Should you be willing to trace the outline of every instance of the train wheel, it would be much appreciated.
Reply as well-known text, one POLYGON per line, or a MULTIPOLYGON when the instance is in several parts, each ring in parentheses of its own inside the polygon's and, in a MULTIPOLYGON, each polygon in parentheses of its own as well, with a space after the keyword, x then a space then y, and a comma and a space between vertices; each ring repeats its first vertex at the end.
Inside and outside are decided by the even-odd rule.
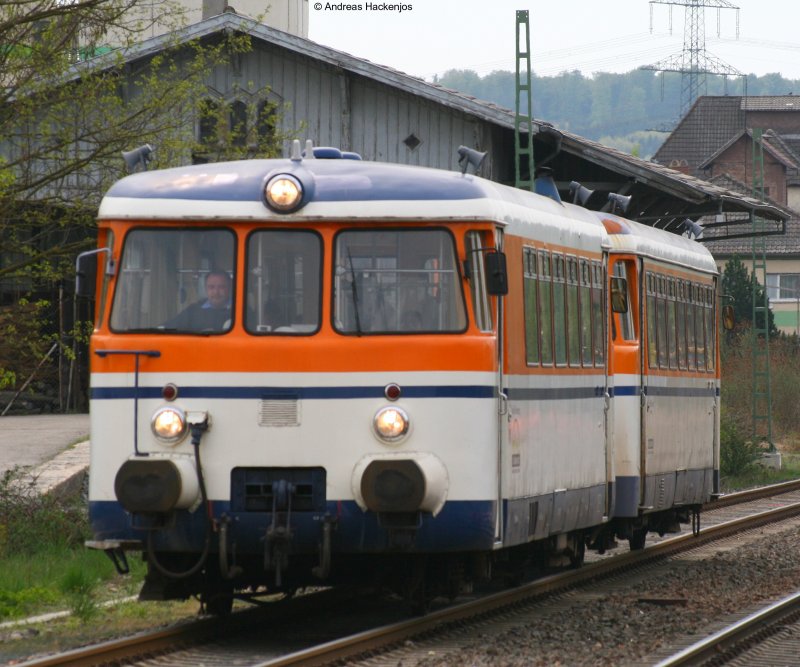
POLYGON ((201 602, 205 608, 207 614, 220 617, 229 615, 231 613, 234 599, 232 586, 227 587, 223 586, 217 587, 209 587, 201 596, 201 602))
POLYGON ((410 607, 411 613, 417 615, 424 615, 428 612, 432 598, 429 592, 428 579, 428 570, 426 558, 418 558, 413 561, 406 591, 405 597, 410 607))
POLYGON ((628 538, 630 551, 641 550, 645 547, 646 538, 648 530, 646 526, 641 528, 631 528, 630 535, 628 538))
POLYGON ((581 567, 584 563, 585 553, 585 541, 581 535, 577 539, 574 549, 571 550, 569 554, 570 563, 571 567, 576 569, 581 567))

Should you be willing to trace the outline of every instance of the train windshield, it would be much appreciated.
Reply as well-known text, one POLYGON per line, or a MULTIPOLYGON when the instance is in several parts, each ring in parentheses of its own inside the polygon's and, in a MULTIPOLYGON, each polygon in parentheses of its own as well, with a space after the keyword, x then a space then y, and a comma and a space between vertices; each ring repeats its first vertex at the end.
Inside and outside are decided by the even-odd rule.
POLYGON ((130 231, 125 240, 112 308, 110 326, 116 332, 191 333, 207 334, 223 333, 229 330, 233 321, 235 248, 235 235, 229 230, 192 229, 186 230, 141 228, 130 231))
POLYGON ((336 236, 334 290, 334 326, 342 333, 431 333, 460 332, 466 329, 466 315, 453 238, 444 230, 355 230, 342 232, 336 236))
POLYGON ((321 300, 321 239, 316 233, 302 230, 262 230, 249 235, 247 247, 246 304, 245 327, 250 333, 263 334, 307 334, 315 332, 319 328, 321 300))

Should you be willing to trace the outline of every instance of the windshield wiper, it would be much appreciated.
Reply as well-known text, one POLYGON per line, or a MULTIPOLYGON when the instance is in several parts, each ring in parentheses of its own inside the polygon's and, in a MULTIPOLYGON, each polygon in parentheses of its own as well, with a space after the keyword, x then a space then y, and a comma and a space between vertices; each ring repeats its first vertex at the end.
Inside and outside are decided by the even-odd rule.
POLYGON ((351 288, 356 328, 357 335, 361 336, 362 332, 360 320, 358 297, 356 282, 356 276, 350 251, 348 247, 347 255, 349 263, 351 278, 351 288))

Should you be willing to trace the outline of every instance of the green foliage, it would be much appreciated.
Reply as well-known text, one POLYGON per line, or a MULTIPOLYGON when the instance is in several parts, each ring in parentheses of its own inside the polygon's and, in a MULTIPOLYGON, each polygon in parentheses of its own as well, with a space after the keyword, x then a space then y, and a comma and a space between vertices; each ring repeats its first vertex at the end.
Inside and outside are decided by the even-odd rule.
MULTIPOLYGON (((95 217, 102 193, 125 173, 121 152, 147 143, 155 147, 152 168, 169 167, 200 161, 275 156, 284 139, 277 122, 282 110, 269 98, 269 89, 256 89, 252 82, 242 86, 242 99, 255 100, 244 112, 258 121, 246 125, 240 122, 242 109, 222 104, 208 85, 218 67, 226 66, 252 49, 248 35, 224 34, 211 41, 166 42, 157 54, 135 60, 125 60, 126 48, 110 49, 108 40, 121 47, 133 47, 149 34, 150 23, 171 24, 170 15, 180 16, 179 3, 138 0, 76 0, 72 2, 0 3, 0 43, 15 46, 0 50, 3 87, 0 93, 0 275, 6 295, 11 292, 18 302, 0 312, 0 388, 15 389, 30 376, 55 339, 48 337, 65 317, 56 308, 26 304, 21 299, 51 293, 60 287, 70 292, 76 253, 95 245, 95 217), (199 143, 194 133, 198 123, 210 123, 208 108, 214 105, 216 130, 199 143)), ((62 341, 61 355, 71 356, 71 341, 62 341)))
POLYGON ((720 468, 722 476, 740 475, 746 472, 752 465, 760 452, 760 447, 742 436, 735 422, 730 416, 723 412, 720 425, 720 468))
POLYGON ((32 587, 21 590, 6 590, 0 589, 0 619, 15 618, 23 617, 33 612, 34 610, 55 602, 58 597, 56 593, 44 587, 32 587))
POLYGON ((60 583, 60 589, 68 602, 70 611, 82 622, 87 622, 93 619, 99 611, 96 592, 99 583, 92 572, 82 563, 78 562, 72 564, 62 577, 60 583))
POLYGON ((17 469, 5 473, 0 479, 0 557, 11 555, 32 555, 56 545, 65 548, 73 548, 82 545, 84 540, 88 538, 89 530, 85 509, 77 500, 69 503, 60 502, 53 496, 39 494, 32 480, 17 469), (47 536, 47 540, 43 540, 43 536, 47 536))
POLYGON ((13 470, 0 477, 0 619, 24 616, 56 607, 69 609, 84 623, 94 617, 97 611, 99 582, 115 577, 113 567, 104 553, 85 549, 83 543, 90 535, 85 506, 80 498, 62 499, 40 495, 29 478, 19 470, 13 470))
MULTIPOLYGON (((600 73, 585 75, 578 71, 566 71, 554 76, 544 77, 532 75, 533 109, 536 118, 553 123, 556 127, 625 151, 638 144, 640 155, 647 159, 656 151, 680 115, 681 83, 679 74, 634 70, 623 74, 600 73), (614 138, 614 143, 605 143, 608 137, 614 138), (642 141, 641 132, 648 133, 642 141)), ((495 71, 482 77, 470 70, 450 70, 435 81, 442 85, 493 102, 510 109, 515 108, 515 76, 513 72, 495 71)), ((788 90, 798 90, 800 82, 772 74, 760 77, 751 74, 747 81, 747 94, 752 95, 783 95, 788 90)), ((740 80, 724 82, 720 77, 708 77, 708 95, 743 94, 744 90, 740 80)))
MULTIPOLYGON (((733 305, 738 332, 751 327, 753 316, 754 292, 756 301, 760 305, 765 303, 765 289, 758 281, 755 276, 750 274, 744 264, 738 257, 734 256, 726 265, 722 275, 722 291, 725 304, 733 305)), ((778 332, 774 320, 774 314, 768 309, 768 329, 771 336, 775 336, 778 332)), ((757 313, 757 323, 759 328, 764 328, 763 313, 757 313)))
MULTIPOLYGON (((752 420, 753 382, 753 337, 750 330, 744 330, 733 336, 724 337, 721 341, 721 395, 722 415, 734 424, 738 433, 745 434, 749 437, 753 430, 752 420)), ((777 442, 800 433, 800 412, 797 408, 797 387, 800 376, 800 340, 795 336, 778 335, 769 339, 769 343, 773 438, 777 442)), ((756 342, 761 346, 766 343, 762 338, 756 342)))

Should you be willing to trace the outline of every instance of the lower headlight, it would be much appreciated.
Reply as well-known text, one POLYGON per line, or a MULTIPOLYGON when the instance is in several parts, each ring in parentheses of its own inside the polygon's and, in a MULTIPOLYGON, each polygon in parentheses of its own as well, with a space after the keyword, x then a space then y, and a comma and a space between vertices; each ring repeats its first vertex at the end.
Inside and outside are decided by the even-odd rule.
POLYGON ((406 412, 400 408, 396 407, 384 407, 379 410, 374 417, 373 424, 374 429, 378 437, 388 443, 393 443, 398 441, 404 437, 408 432, 410 424, 409 418, 406 412))
POLYGON ((151 428, 155 436, 159 439, 168 444, 175 444, 184 438, 187 432, 187 423, 185 413, 179 408, 175 406, 165 406, 158 409, 154 414, 151 421, 151 428))

